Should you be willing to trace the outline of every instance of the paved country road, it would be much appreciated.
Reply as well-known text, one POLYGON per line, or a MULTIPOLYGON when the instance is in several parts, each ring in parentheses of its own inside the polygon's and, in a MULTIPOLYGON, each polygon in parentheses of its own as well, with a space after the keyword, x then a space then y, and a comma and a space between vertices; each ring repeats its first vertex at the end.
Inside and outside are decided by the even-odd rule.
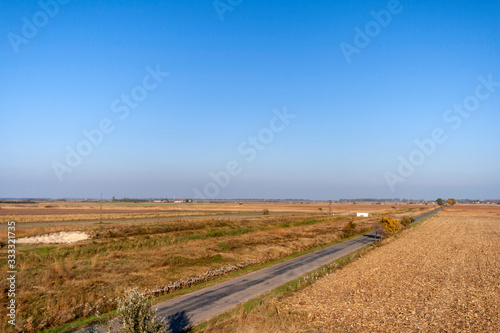
MULTIPOLYGON (((262 294, 299 277, 363 247, 374 242, 377 238, 376 233, 372 232, 292 259, 265 268, 179 297, 160 303, 155 306, 158 316, 167 318, 166 321, 173 332, 177 332, 208 320, 262 294)), ((415 218, 416 222, 438 213, 440 207, 415 218)), ((88 328, 78 332, 89 332, 88 328)))

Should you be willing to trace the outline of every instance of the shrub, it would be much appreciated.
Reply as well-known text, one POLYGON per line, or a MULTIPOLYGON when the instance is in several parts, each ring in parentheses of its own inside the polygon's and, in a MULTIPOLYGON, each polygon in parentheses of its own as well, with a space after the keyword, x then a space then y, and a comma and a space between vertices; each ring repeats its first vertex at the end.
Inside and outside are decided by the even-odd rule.
POLYGON ((126 293, 123 297, 118 299, 117 304, 118 302, 117 312, 121 327, 120 332, 133 333, 145 332, 150 333, 163 332, 167 332, 163 319, 158 319, 147 298, 139 293, 137 289, 133 289, 126 292, 126 293))
POLYGON ((351 220, 345 225, 343 229, 342 238, 347 238, 352 236, 356 234, 356 224, 351 220))
POLYGON ((394 220, 386 217, 381 217, 379 221, 383 228, 384 235, 388 236, 392 235, 396 233, 401 229, 401 225, 398 220, 394 220))
POLYGON ((263 209, 262 213, 264 214, 262 215, 269 215, 269 210, 267 209, 263 209))
POLYGON ((404 226, 404 227, 408 227, 409 226, 414 222, 415 222, 415 219, 412 217, 404 217, 400 220, 400 224, 404 226))

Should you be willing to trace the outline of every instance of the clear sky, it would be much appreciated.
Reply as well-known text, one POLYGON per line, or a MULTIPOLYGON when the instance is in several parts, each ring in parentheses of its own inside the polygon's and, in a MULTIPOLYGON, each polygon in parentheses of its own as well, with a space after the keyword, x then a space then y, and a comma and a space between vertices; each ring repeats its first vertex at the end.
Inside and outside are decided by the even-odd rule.
POLYGON ((10 1, 0 1, 0 197, 98 197, 101 192, 106 197, 293 198, 332 199, 361 197, 431 199, 438 197, 473 198, 500 198, 500 1, 495 0, 475 1, 446 0, 363 1, 357 0, 321 1, 252 1, 248 0, 194 1, 10 1))

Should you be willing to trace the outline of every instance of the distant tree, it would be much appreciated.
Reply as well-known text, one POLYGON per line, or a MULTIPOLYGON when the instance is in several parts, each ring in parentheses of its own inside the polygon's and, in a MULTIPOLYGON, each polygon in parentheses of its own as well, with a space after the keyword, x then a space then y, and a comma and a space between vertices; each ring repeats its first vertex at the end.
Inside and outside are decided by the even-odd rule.
POLYGON ((455 199, 451 198, 448 198, 446 202, 450 205, 452 206, 456 204, 457 203, 455 199))
POLYGON ((444 203, 445 203, 443 199, 442 198, 438 198, 436 201, 437 204, 442 207, 443 205, 444 207, 444 203))

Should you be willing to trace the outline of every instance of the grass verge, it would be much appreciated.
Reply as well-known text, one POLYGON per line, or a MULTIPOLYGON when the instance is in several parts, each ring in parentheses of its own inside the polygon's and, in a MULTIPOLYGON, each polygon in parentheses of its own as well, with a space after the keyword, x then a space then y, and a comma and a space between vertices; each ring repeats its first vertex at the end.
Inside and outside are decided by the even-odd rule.
MULTIPOLYGON (((307 250, 262 264, 246 268, 212 280, 184 289, 173 292, 153 299, 151 303, 157 304, 179 296, 193 292, 203 288, 235 278, 239 276, 253 272, 281 262, 282 262, 310 253, 351 239, 366 234, 374 230, 371 229, 359 234, 307 250)), ((89 326, 97 323, 97 317, 93 316, 87 318, 83 318, 71 323, 66 324, 49 330, 42 331, 42 333, 64 333, 89 326)), ((101 318, 111 318, 115 316, 116 311, 111 311, 101 316, 101 318)), ((342 260, 343 257, 337 260, 342 260)))
POLYGON ((329 264, 321 267, 298 278, 288 282, 258 297, 241 304, 233 309, 217 316, 208 321, 190 328, 187 332, 206 332, 233 331, 234 327, 242 317, 248 316, 250 314, 256 314, 264 317, 268 317, 274 321, 272 312, 278 310, 273 304, 288 296, 309 286, 319 279, 333 273, 349 264, 380 245, 378 244, 371 244, 338 259, 329 264))

